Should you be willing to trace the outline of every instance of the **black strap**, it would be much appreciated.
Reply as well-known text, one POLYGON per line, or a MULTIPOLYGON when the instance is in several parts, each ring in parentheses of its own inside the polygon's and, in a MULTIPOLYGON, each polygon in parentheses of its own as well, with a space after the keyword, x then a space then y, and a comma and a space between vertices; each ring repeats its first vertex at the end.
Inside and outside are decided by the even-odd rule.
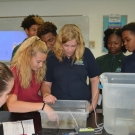
POLYGON ((46 103, 44 102, 42 109, 43 111, 46 103))

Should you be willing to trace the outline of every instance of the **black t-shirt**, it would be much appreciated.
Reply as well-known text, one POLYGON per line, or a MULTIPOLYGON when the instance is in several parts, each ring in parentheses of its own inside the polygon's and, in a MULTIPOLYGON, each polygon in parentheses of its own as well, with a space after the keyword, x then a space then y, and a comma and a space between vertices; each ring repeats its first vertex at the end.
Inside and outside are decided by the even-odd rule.
POLYGON ((130 73, 135 73, 135 52, 132 52, 134 53, 130 55, 125 57, 125 58, 122 64, 121 72, 130 73))
POLYGON ((94 57, 90 50, 87 48, 85 48, 85 51, 83 57, 80 61, 76 61, 73 63, 72 64, 72 59, 68 59, 67 57, 63 58, 63 62, 59 62, 59 61, 52 53, 47 59, 47 70, 45 80, 48 82, 52 82, 51 93, 53 95, 58 99, 69 100, 90 100, 90 89, 86 82, 87 76, 90 78, 92 78, 97 76, 100 74, 98 66, 94 57))

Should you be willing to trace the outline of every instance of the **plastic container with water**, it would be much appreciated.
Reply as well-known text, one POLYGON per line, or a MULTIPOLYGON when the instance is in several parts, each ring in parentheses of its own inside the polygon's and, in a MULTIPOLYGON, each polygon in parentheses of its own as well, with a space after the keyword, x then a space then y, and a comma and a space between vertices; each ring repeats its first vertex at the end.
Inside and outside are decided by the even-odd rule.
POLYGON ((52 112, 46 112, 46 113, 43 111, 39 111, 41 116, 41 120, 42 128, 46 128, 57 129, 57 128, 62 129, 74 129, 78 127, 82 127, 80 128, 86 127, 87 121, 87 119, 89 115, 89 107, 90 103, 88 101, 78 100, 58 100, 54 103, 56 104, 49 104, 54 110, 56 112, 54 112, 58 117, 58 123, 57 120, 50 120, 47 114, 52 112))
POLYGON ((104 73, 100 75, 100 80, 103 86, 103 107, 104 123, 104 127, 106 131, 110 134, 115 135, 126 135, 135 134, 135 73, 104 73))

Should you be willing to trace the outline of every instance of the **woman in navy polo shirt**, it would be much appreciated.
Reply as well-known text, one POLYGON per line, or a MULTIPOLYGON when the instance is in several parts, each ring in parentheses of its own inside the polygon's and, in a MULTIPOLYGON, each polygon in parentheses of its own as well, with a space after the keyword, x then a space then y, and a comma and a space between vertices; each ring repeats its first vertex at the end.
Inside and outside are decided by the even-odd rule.
MULTIPOLYGON (((90 87, 88 86, 86 81, 88 76, 91 84, 92 95, 92 99, 94 107, 96 107, 99 93, 98 87, 99 79, 99 69, 95 59, 93 55, 89 49, 85 47, 84 39, 83 38, 80 29, 74 24, 67 24, 62 27, 58 35, 56 42, 52 51, 52 52, 47 59, 47 69, 46 76, 42 85, 41 89, 43 96, 44 101, 48 103, 54 103, 57 99, 62 100, 86 100, 90 101, 91 100, 90 87)), ((89 108, 90 112, 94 109, 93 108, 91 104, 89 108)))

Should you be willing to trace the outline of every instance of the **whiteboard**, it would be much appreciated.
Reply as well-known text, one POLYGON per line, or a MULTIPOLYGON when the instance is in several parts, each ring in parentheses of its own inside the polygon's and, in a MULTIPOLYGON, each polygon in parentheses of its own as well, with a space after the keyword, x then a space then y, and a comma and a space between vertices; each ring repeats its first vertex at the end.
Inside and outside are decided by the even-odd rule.
MULTIPOLYGON (((14 44, 18 44, 24 40, 22 38, 26 36, 24 31, 22 27, 20 27, 21 24, 25 16, 21 17, 0 17, 0 36, 3 38, 0 38, 0 48, 4 48, 2 49, 0 49, 0 54, 2 54, 2 56, 0 56, 0 61, 6 61, 6 62, 10 61, 14 44), (22 37, 21 36, 20 41, 17 40, 19 35, 20 34, 16 34, 16 38, 14 35, 12 38, 12 34, 11 31, 14 31, 14 34, 18 31, 22 32, 20 33, 24 32, 22 35, 21 33, 22 37), (9 32, 8 36, 6 36, 4 37, 3 31, 8 32, 9 32), (11 43, 8 46, 7 40, 9 43, 11 38, 12 40, 11 42, 13 42, 11 46, 11 43), (14 40, 13 37, 15 38, 15 41, 12 41, 14 40), (2 50, 5 48, 5 51, 2 50), (8 55, 8 58, 5 57, 8 55), (4 44, 2 43, 4 40, 4 44), (2 33, 2 37, 1 35, 2 33), (7 59, 4 59, 5 58, 7 59)), ((80 29, 84 38, 86 48, 87 47, 89 47, 89 17, 87 16, 83 16, 79 15, 77 16, 41 16, 45 22, 48 21, 52 22, 56 25, 58 29, 57 28, 57 33, 59 32, 60 28, 66 24, 76 24, 80 29)))

